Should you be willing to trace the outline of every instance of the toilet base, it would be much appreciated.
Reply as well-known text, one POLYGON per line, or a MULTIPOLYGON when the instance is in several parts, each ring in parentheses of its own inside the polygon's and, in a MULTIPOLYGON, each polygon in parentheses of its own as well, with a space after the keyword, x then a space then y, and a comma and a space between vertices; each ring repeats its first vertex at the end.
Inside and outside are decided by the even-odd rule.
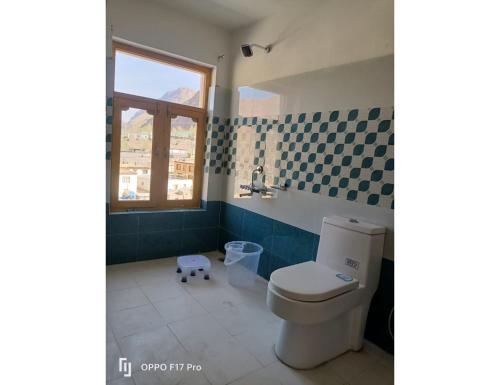
POLYGON ((362 336, 359 332, 353 335, 351 312, 347 312, 331 320, 318 324, 299 324, 284 320, 281 327, 275 346, 275 352, 277 356, 282 362, 291 367, 298 369, 311 369, 349 350, 359 350, 362 346, 362 336))

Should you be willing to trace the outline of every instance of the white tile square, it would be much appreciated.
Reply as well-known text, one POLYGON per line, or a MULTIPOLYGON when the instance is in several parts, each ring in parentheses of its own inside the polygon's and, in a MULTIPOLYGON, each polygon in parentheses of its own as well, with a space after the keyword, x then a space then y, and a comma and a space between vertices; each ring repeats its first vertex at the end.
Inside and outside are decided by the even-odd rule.
POLYGON ((179 340, 184 347, 190 352, 195 352, 200 351, 204 348, 209 345, 231 340, 229 333, 209 314, 205 315, 188 318, 188 319, 171 323, 169 327, 179 340))
POLYGON ((140 371, 132 374, 136 385, 211 385, 202 372, 188 372, 184 371, 180 372, 170 371, 166 372, 158 371, 152 372, 148 371, 144 372, 140 371))
POLYGON ((118 345, 113 341, 107 342, 106 347, 106 380, 109 380, 121 377, 123 374, 119 372, 118 367, 119 357, 120 359, 121 355, 118 345))
POLYGON ((106 278, 106 291, 119 290, 138 286, 137 285, 137 282, 134 280, 130 270, 126 268, 120 266, 120 269, 112 267, 118 266, 120 265, 113 265, 107 267, 106 278))
POLYGON ((232 290, 230 285, 222 285, 222 287, 216 288, 212 290, 203 290, 193 291, 190 293, 208 312, 219 310, 221 305, 232 306, 244 302, 244 298, 240 295, 237 294, 232 290))
POLYGON ((181 343, 195 358, 201 362, 204 367, 204 373, 209 380, 213 385, 220 384, 225 384, 261 367, 257 360, 226 332, 223 327, 216 322, 213 317, 208 315, 191 318, 170 324, 169 326, 181 343))
POLYGON ((155 308, 151 304, 115 312, 108 313, 108 319, 112 328, 115 338, 119 339, 126 336, 131 335, 149 330, 162 326, 166 324, 164 320, 155 308))
POLYGON ((118 344, 122 353, 131 363, 133 372, 139 370, 142 364, 166 362, 175 358, 186 358, 187 354, 183 347, 179 343, 177 339, 167 326, 125 337, 118 340, 118 344))
MULTIPOLYGON (((385 162, 386 162, 383 157, 374 157, 373 160, 372 167, 376 170, 384 170, 385 162)), ((383 174, 382 180, 386 180, 385 175, 384 176, 383 174)), ((385 170, 384 173, 385 174, 385 170)))
POLYGON ((322 185, 321 184, 319 193, 324 195, 328 195, 329 194, 330 186, 328 185, 322 185))
POLYGON ((368 353, 364 350, 360 350, 362 351, 356 352, 350 351, 345 353, 325 364, 325 365, 331 369, 341 377, 344 381, 349 381, 353 378, 358 375, 372 364, 376 362, 376 357, 373 355, 368 353))
POLYGON ((141 289, 148 299, 152 302, 157 302, 169 299, 176 298, 180 296, 186 295, 186 291, 181 287, 179 283, 174 280, 170 280, 166 281, 161 281, 154 284, 141 286, 141 289))
MULTIPOLYGON (((132 377, 121 377, 107 382, 106 384, 109 385, 135 385, 135 383, 132 377)), ((121 374, 122 376, 124 375, 122 374, 121 374)))
POLYGON ((205 375, 212 385, 224 385, 262 367, 257 360, 234 340, 207 345, 205 349, 192 353, 201 363, 205 375))
POLYGON ((115 341, 115 340, 112 329, 109 323, 109 322, 106 321, 106 342, 111 342, 115 341))
POLYGON ((247 288, 241 289, 236 289, 238 290, 242 290, 245 292, 249 291, 249 292, 254 294, 255 296, 254 298, 259 301, 264 305, 267 306, 266 303, 267 291, 268 285, 268 281, 263 278, 259 276, 257 276, 254 285, 247 288))
POLYGON ((167 323, 183 320, 194 316, 206 314, 207 312, 197 301, 187 294, 177 295, 177 298, 171 298, 164 301, 154 303, 154 305, 165 321, 167 323))
POLYGON ((150 303, 139 287, 130 288, 119 290, 108 291, 106 297, 106 306, 108 312, 113 312, 131 308, 143 305, 150 303))
POLYGON ((356 118, 360 121, 365 120, 369 119, 368 118, 369 109, 364 108, 366 109, 359 109, 358 112, 358 118, 356 118))
POLYGON ((364 350, 370 355, 376 357, 377 361, 378 362, 383 365, 389 368, 394 369, 394 356, 391 354, 383 350, 374 344, 370 342, 365 341, 363 349, 364 350))
POLYGON ((364 370, 359 374, 353 377, 349 382, 350 385, 394 385, 394 375, 393 370, 379 363, 373 363, 364 370))
POLYGON ((269 365, 262 369, 254 372, 232 383, 232 385, 290 385, 342 385, 343 381, 337 375, 327 368, 323 366, 310 370, 295 370, 278 361, 270 365, 269 365))
POLYGON ((231 383, 231 385, 283 385, 285 384, 281 379, 279 374, 274 372, 272 367, 269 366, 251 373, 231 383))
POLYGON ((394 107, 382 107, 380 110, 380 114, 379 119, 382 120, 392 120, 393 108, 394 107))
POLYGON ((258 330, 249 330, 234 337, 235 340, 249 352, 264 366, 266 366, 278 360, 274 352, 274 347, 279 331, 281 321, 277 321, 266 325, 258 330))
POLYGON ((379 122, 376 120, 369 120, 367 123, 367 128, 365 131, 365 133, 378 132, 378 128, 379 122))
POLYGON ((236 305, 232 305, 224 304, 220 306, 218 310, 212 313, 215 319, 233 336, 249 331, 253 331, 258 334, 261 330, 266 328, 269 323, 278 321, 278 318, 272 313, 268 309, 262 302, 246 302, 236 305))
POLYGON ((173 278, 176 270, 175 266, 167 266, 163 264, 158 264, 158 263, 152 266, 142 268, 136 271, 132 272, 132 276, 139 286, 145 286, 163 283, 167 282, 173 278))
POLYGON ((210 278, 209 280, 204 280, 203 277, 192 277, 188 276, 188 282, 181 282, 181 277, 179 274, 177 281, 178 285, 188 293, 193 295, 198 294, 205 293, 209 293, 215 289, 221 289, 227 287, 228 283, 226 278, 225 273, 217 270, 211 270, 209 274, 210 278))

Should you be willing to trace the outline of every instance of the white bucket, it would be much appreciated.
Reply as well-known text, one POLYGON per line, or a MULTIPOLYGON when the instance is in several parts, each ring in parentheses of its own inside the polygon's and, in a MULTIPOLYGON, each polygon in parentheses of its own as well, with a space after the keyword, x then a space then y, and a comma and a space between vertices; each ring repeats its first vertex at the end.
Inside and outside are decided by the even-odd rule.
POLYGON ((241 287, 248 287, 254 285, 257 273, 260 257, 263 250, 262 246, 255 243, 243 241, 233 241, 225 244, 226 255, 224 262, 228 269, 228 281, 231 285, 241 287))

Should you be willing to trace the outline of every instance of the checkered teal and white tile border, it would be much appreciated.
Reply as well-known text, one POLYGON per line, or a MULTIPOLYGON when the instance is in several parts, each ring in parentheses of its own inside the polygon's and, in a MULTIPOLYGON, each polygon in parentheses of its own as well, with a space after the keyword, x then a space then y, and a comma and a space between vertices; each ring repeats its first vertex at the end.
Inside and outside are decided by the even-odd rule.
POLYGON ((205 143, 204 172, 207 173, 212 172, 216 174, 222 173, 223 165, 224 148, 227 146, 226 141, 226 133, 229 123, 229 119, 223 119, 215 116, 213 117, 209 117, 207 123, 205 139, 205 143))
POLYGON ((255 165, 262 164, 265 151, 276 151, 275 170, 273 184, 285 184, 290 188, 375 206, 394 208, 394 107, 375 107, 366 109, 356 109, 284 115, 273 121, 255 118, 232 118, 226 134, 227 142, 224 151, 223 167, 228 175, 234 175, 236 169, 237 135, 238 128, 242 126, 253 126, 258 134, 255 144, 255 165), (278 133, 278 140, 275 149, 265 149, 267 134, 273 130, 278 133))
MULTIPOLYGON (((273 184, 286 184, 289 188, 370 205, 394 209, 394 107, 374 107, 365 109, 355 109, 282 115, 273 120, 255 117, 235 117, 230 119, 214 116, 207 117, 204 164, 204 173, 235 175, 236 169, 236 162, 238 139, 238 129, 243 126, 255 127, 257 138, 254 144, 254 165, 263 165, 266 150, 275 151, 273 184), (266 149, 266 137, 271 132, 277 134, 276 148, 266 149)), ((110 152, 112 113, 111 98, 107 98, 106 134, 107 149, 106 158, 110 160, 110 152)))

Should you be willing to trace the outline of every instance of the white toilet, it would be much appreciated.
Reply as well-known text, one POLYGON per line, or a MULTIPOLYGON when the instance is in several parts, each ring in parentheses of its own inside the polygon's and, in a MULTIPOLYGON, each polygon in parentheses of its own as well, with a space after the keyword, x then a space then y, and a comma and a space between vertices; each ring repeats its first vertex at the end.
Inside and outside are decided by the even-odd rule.
POLYGON ((316 261, 305 262, 276 270, 271 274, 267 292, 267 304, 273 313, 284 320, 275 345, 275 353, 281 361, 292 367, 300 369, 312 368, 341 354, 348 350, 358 350, 362 347, 365 325, 371 299, 377 288, 379 278, 385 232, 385 227, 352 219, 336 216, 323 218, 319 246, 316 261))

